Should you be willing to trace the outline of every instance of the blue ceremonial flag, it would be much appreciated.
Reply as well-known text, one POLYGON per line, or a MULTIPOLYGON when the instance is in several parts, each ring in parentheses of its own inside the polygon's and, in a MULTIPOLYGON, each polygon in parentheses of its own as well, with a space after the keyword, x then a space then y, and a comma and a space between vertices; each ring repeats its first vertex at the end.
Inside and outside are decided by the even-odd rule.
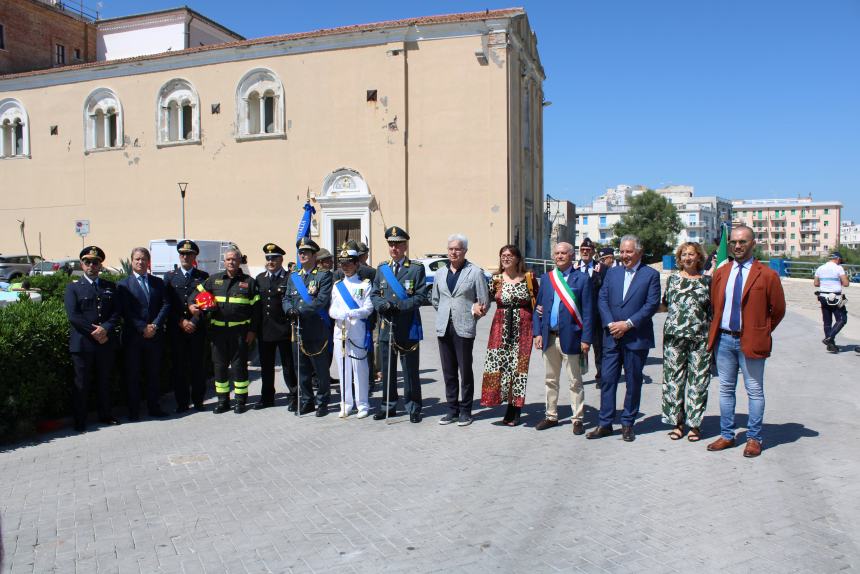
MULTIPOLYGON (((311 220, 313 214, 315 214, 315 209, 308 200, 303 208, 304 212, 299 224, 296 239, 296 243, 302 239, 310 236, 311 220)), ((297 251, 296 262, 298 262, 298 249, 297 251)))

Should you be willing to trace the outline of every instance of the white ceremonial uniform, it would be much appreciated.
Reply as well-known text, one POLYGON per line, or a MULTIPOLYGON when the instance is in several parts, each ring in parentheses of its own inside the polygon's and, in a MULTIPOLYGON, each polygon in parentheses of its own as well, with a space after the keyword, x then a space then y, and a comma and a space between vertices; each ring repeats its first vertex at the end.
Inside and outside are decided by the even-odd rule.
POLYGON ((336 284, 332 291, 332 299, 329 314, 335 320, 334 337, 334 357, 340 377, 343 403, 346 407, 346 412, 350 413, 354 401, 359 413, 369 411, 369 389, 367 351, 364 346, 366 327, 364 320, 374 311, 370 298, 371 284, 369 280, 361 280, 357 274, 350 277, 345 277, 343 281, 359 308, 352 310, 343 299, 336 284), (343 361, 344 335, 346 339, 347 361, 343 361), (356 392, 353 394, 353 384, 356 392))

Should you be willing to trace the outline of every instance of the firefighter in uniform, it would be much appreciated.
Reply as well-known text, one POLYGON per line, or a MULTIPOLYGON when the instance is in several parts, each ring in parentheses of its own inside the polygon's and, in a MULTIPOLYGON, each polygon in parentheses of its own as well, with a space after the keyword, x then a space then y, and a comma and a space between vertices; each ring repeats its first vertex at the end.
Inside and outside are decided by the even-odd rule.
MULTIPOLYGON (((241 270, 242 253, 236 246, 224 253, 225 271, 214 274, 197 287, 199 293, 208 292, 214 297, 216 305, 210 312, 210 335, 216 394, 219 401, 214 411, 218 415, 230 410, 230 381, 233 381, 236 402, 234 411, 238 414, 245 412, 249 386, 248 365, 248 347, 254 341, 259 317, 257 306, 260 298, 255 280, 241 270)), ((201 312, 194 298, 189 301, 189 309, 195 316, 201 312)))
POLYGON ((373 305, 382 321, 379 335, 380 363, 383 374, 383 398, 383 404, 373 418, 378 421, 395 415, 397 400, 397 368, 395 360, 399 356, 403 370, 405 408, 410 417, 410 422, 417 423, 421 421, 422 398, 419 375, 419 343, 423 336, 419 308, 428 302, 430 290, 426 281, 424 267, 420 262, 410 261, 406 255, 408 248, 409 235, 401 228, 394 226, 387 229, 385 233, 391 259, 378 267, 371 294, 373 305), (389 334, 393 324, 393 349, 389 349, 389 334), (394 352, 396 356, 389 358, 389 352, 394 352))
POLYGON ((299 255, 300 269, 290 275, 290 281, 282 305, 284 311, 297 328, 298 365, 301 403, 299 407, 301 415, 316 411, 316 417, 326 416, 330 397, 329 354, 331 323, 328 313, 329 305, 331 301, 332 281, 331 273, 318 267, 315 256, 319 249, 318 245, 308 238, 302 238, 296 244, 299 255), (315 374, 318 381, 318 389, 314 400, 312 379, 315 374))
POLYGON ((280 355, 283 378, 288 390, 288 410, 293 413, 297 407, 297 380, 291 352, 291 324, 283 310, 282 303, 286 290, 289 285, 289 276, 283 265, 284 250, 274 243, 268 243, 262 247, 266 261, 266 271, 256 277, 261 299, 259 309, 260 315, 258 340, 262 382, 261 399, 255 406, 255 410, 263 409, 274 405, 275 393, 275 358, 276 350, 280 355))
POLYGON ((115 283, 99 278, 102 263, 105 258, 104 251, 95 245, 82 249, 79 256, 85 275, 67 286, 64 295, 65 308, 70 325, 69 348, 74 369, 73 405, 74 409, 74 429, 79 432, 86 430, 87 400, 90 385, 95 375, 98 386, 98 413, 100 422, 110 425, 120 424, 111 414, 110 391, 110 375, 118 340, 116 329, 121 318, 115 283))
POLYGON ((201 316, 195 316, 190 313, 186 302, 197 293, 197 285, 207 280, 210 274, 197 268, 195 264, 200 249, 194 241, 185 239, 177 244, 180 263, 179 267, 166 273, 164 277, 171 303, 168 324, 169 343, 171 355, 171 374, 176 404, 176 414, 188 411, 192 402, 195 410, 204 411, 205 383, 205 357, 206 323, 201 316))

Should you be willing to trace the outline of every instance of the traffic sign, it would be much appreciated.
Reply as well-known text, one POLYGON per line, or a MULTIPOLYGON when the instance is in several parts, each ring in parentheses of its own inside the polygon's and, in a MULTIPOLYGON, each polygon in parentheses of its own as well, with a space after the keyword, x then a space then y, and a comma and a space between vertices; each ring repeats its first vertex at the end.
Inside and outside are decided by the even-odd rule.
POLYGON ((76 220, 75 225, 75 233, 83 238, 89 234, 90 230, 90 220, 76 220))

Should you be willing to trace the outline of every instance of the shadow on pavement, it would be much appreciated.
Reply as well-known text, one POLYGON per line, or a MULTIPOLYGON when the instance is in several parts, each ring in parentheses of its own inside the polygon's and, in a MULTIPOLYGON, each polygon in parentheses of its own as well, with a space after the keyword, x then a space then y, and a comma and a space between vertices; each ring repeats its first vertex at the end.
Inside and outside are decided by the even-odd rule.
MULTIPOLYGON (((810 429, 797 422, 789 422, 780 424, 764 423, 762 431, 765 447, 772 448, 784 444, 795 442, 802 438, 818 437, 820 433, 814 429, 810 429)), ((656 432, 670 432, 671 426, 661 422, 661 415, 653 415, 637 421, 635 428, 636 434, 646 434, 656 432)), ((720 433, 720 417, 716 415, 709 415, 704 417, 701 427, 702 435, 702 440, 715 439, 720 433)), ((749 417, 745 414, 740 413, 735 415, 735 423, 736 429, 744 429, 737 432, 737 440, 739 444, 746 440, 745 431, 749 417)))

